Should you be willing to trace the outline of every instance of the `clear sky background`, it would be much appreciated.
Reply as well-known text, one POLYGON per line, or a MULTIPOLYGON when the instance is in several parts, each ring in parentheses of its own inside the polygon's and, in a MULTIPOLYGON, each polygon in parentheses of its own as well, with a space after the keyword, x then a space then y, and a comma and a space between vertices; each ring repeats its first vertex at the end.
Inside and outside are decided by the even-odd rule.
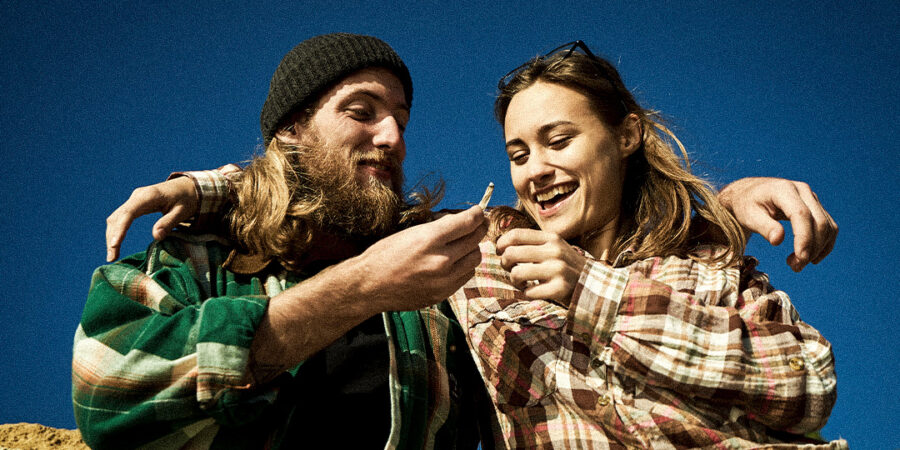
MULTIPOLYGON (((896 420, 900 415, 900 364, 894 288, 898 250, 898 197, 900 160, 897 147, 900 58, 900 2, 864 2, 714 2, 513 2, 496 4, 428 2, 297 2, 281 4, 224 2, 36 2, 0 2, 0 146, 2 153, 0 244, 0 353, 6 361, 0 370, 0 423, 33 422, 74 429, 70 395, 71 345, 94 267, 104 263, 104 219, 136 187, 161 181, 172 171, 209 168, 250 158, 260 142, 258 118, 271 75, 283 55, 302 39, 339 30, 376 35, 391 44, 409 65, 415 86, 406 168, 409 182, 430 174, 444 178, 449 186, 442 207, 461 207, 478 200, 489 180, 498 185, 493 204, 514 202, 500 131, 491 114, 497 79, 525 59, 578 38, 616 63, 641 104, 663 111, 698 163, 694 168, 719 185, 742 176, 769 175, 808 181, 841 227, 837 244, 829 259, 796 275, 783 263, 791 244, 773 248, 756 236, 749 247, 776 286, 790 293, 804 320, 816 326, 832 342, 837 360, 839 397, 823 436, 847 438, 853 448, 899 448, 896 420)), ((136 222, 124 245, 125 254, 145 249, 154 217, 136 222)))

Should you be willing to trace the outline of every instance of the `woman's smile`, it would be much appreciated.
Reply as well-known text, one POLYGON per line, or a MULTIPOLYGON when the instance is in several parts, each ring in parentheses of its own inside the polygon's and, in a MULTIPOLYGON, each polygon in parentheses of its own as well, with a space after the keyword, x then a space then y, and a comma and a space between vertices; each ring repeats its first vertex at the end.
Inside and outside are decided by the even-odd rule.
POLYGON ((567 202, 578 189, 578 183, 570 182, 552 186, 547 189, 544 189, 536 193, 532 198, 539 206, 538 212, 541 217, 548 217, 553 215, 560 211, 567 203, 567 202))

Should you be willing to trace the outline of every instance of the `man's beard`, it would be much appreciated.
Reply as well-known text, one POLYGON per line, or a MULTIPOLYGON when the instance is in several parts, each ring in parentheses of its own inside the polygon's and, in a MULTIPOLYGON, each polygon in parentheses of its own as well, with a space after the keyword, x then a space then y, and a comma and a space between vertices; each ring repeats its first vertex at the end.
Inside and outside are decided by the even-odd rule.
POLYGON ((323 230, 357 241, 367 241, 380 238, 396 230, 399 220, 402 203, 401 191, 403 183, 402 164, 393 154, 377 150, 366 152, 345 148, 329 148, 318 145, 300 147, 297 154, 298 171, 308 189, 321 194, 321 204, 313 216, 317 226, 323 230), (360 179, 359 161, 372 160, 388 163, 391 169, 391 186, 387 185, 375 177, 363 174, 364 179, 360 179))

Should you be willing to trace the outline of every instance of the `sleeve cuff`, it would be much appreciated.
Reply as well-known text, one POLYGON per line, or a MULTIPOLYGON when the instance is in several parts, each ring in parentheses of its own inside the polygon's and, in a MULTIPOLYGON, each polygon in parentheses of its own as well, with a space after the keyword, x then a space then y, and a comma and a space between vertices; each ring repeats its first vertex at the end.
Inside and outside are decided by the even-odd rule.
POLYGON ((274 394, 268 389, 259 389, 252 384, 248 374, 249 350, 260 322, 266 310, 267 300, 262 296, 228 298, 224 297, 208 299, 203 305, 198 328, 197 359, 197 402, 222 424, 237 424, 250 420, 265 409, 265 405, 274 401, 274 394), (260 409, 255 412, 246 409, 255 410, 252 404, 260 409))
POLYGON ((184 176, 191 178, 194 182, 197 195, 198 211, 193 221, 194 225, 206 230, 212 224, 216 222, 224 205, 228 202, 230 186, 228 177, 240 169, 232 163, 215 170, 176 172, 171 174, 168 179, 184 176))

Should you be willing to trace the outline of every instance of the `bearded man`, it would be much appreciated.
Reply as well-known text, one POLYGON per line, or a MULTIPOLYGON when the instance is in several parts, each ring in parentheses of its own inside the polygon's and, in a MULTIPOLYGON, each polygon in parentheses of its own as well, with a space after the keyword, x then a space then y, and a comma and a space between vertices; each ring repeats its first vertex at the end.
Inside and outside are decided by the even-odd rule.
POLYGON ((93 448, 153 447, 176 448, 291 448, 324 444, 337 448, 473 448, 478 444, 472 406, 481 386, 459 328, 445 304, 438 305, 471 277, 480 258, 478 243, 487 231, 480 206, 418 226, 434 202, 426 192, 415 203, 405 203, 401 194, 405 128, 412 99, 412 85, 406 65, 386 43, 371 37, 336 33, 306 40, 286 55, 274 74, 260 120, 267 151, 233 181, 233 209, 226 217, 231 230, 226 234, 175 233, 141 253, 96 270, 74 345, 73 392, 76 419, 85 441, 93 448))

